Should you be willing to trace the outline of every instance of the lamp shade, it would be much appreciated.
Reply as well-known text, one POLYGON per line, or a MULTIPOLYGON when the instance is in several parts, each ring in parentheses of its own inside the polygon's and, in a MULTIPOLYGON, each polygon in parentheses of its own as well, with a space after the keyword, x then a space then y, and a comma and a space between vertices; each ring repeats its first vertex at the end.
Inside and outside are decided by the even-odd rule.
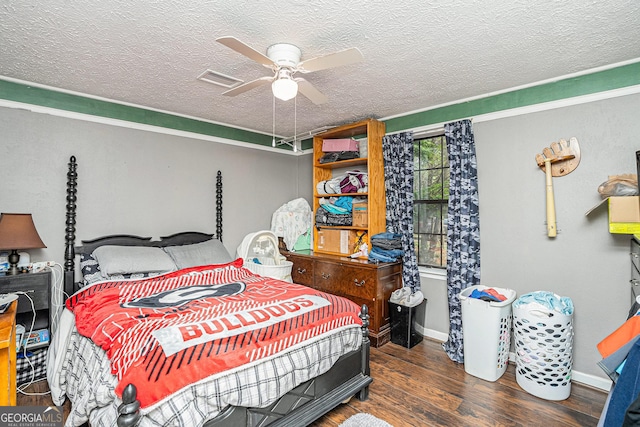
POLYGON ((272 84, 272 91, 274 96, 279 99, 285 101, 292 99, 297 95, 298 85, 296 81, 288 77, 276 79, 272 84))
POLYGON ((0 250, 32 249, 43 248, 47 247, 42 241, 35 227, 31 214, 3 213, 0 216, 0 250))

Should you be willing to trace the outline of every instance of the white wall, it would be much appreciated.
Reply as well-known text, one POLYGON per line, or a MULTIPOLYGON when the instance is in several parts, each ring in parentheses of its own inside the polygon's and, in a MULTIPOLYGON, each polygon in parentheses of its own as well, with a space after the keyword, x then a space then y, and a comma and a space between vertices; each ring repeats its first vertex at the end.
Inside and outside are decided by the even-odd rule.
MULTIPOLYGON (((77 241, 107 234, 126 233, 156 237, 189 230, 215 232, 215 176, 219 169, 223 175, 223 241, 232 256, 242 239, 249 232, 270 228, 271 214, 284 203, 298 197, 298 160, 294 156, 194 139, 89 122, 8 108, 0 108, 0 212, 32 212, 37 229, 48 249, 30 251, 33 260, 54 260, 62 264, 64 255, 66 176, 69 157, 75 155, 78 163, 77 241)), ((305 188, 311 185, 303 181, 305 188)))
MULTIPOLYGON (((640 123, 637 113, 640 109, 640 95, 629 95, 616 98, 501 119, 474 123, 479 185, 481 246, 481 280, 484 285, 515 289, 519 296, 532 291, 544 290, 570 297, 575 305, 574 321, 574 371, 597 377, 607 378, 596 364, 601 358, 595 345, 625 321, 630 305, 629 235, 613 235, 608 232, 607 210, 603 207, 586 217, 584 213, 600 200, 596 188, 611 175, 636 172, 635 151, 640 149, 640 123), (545 174, 536 166, 535 155, 556 140, 578 138, 582 156, 581 163, 573 173, 553 179, 559 235, 554 239, 547 237, 545 221, 545 174)), ((425 328, 436 335, 448 333, 448 310, 445 282, 423 277, 421 286, 428 299, 425 328)))

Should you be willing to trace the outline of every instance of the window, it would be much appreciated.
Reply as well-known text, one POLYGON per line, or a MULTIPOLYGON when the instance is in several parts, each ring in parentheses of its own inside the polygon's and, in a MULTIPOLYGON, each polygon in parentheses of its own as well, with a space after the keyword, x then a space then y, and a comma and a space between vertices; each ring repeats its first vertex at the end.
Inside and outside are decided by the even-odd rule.
POLYGON ((449 166, 444 133, 433 136, 414 139, 414 242, 418 265, 427 267, 446 268, 447 239, 446 220, 449 192, 449 166))

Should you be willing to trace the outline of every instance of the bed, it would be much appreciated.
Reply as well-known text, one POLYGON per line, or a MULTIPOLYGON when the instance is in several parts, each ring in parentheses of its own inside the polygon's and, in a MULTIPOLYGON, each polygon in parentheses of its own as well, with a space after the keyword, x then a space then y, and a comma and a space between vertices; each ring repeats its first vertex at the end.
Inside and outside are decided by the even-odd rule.
POLYGON ((68 397, 73 407, 65 425, 118 426, 293 426, 307 425, 353 396, 363 400, 368 399, 369 373, 368 315, 366 306, 358 307, 348 300, 298 285, 257 275, 242 266, 243 259, 232 259, 222 245, 222 176, 218 171, 216 182, 216 233, 183 232, 158 239, 127 235, 109 235, 75 244, 77 165, 75 157, 71 157, 67 176, 64 290, 68 297, 49 351, 48 378, 54 403, 60 404, 68 397), (76 257, 82 273, 76 278, 76 257), (192 359, 202 359, 202 365, 191 364, 192 359))

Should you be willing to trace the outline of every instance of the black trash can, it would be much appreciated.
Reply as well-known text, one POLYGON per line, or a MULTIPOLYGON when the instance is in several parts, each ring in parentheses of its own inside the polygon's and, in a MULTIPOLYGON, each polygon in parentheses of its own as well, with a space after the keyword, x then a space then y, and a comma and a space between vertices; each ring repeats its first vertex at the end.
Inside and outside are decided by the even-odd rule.
POLYGON ((391 322, 391 342, 395 344, 400 345, 407 348, 411 348, 421 342, 423 338, 415 329, 415 324, 417 317, 417 313, 422 306, 426 304, 427 300, 425 299, 418 305, 411 307, 389 302, 391 322))

